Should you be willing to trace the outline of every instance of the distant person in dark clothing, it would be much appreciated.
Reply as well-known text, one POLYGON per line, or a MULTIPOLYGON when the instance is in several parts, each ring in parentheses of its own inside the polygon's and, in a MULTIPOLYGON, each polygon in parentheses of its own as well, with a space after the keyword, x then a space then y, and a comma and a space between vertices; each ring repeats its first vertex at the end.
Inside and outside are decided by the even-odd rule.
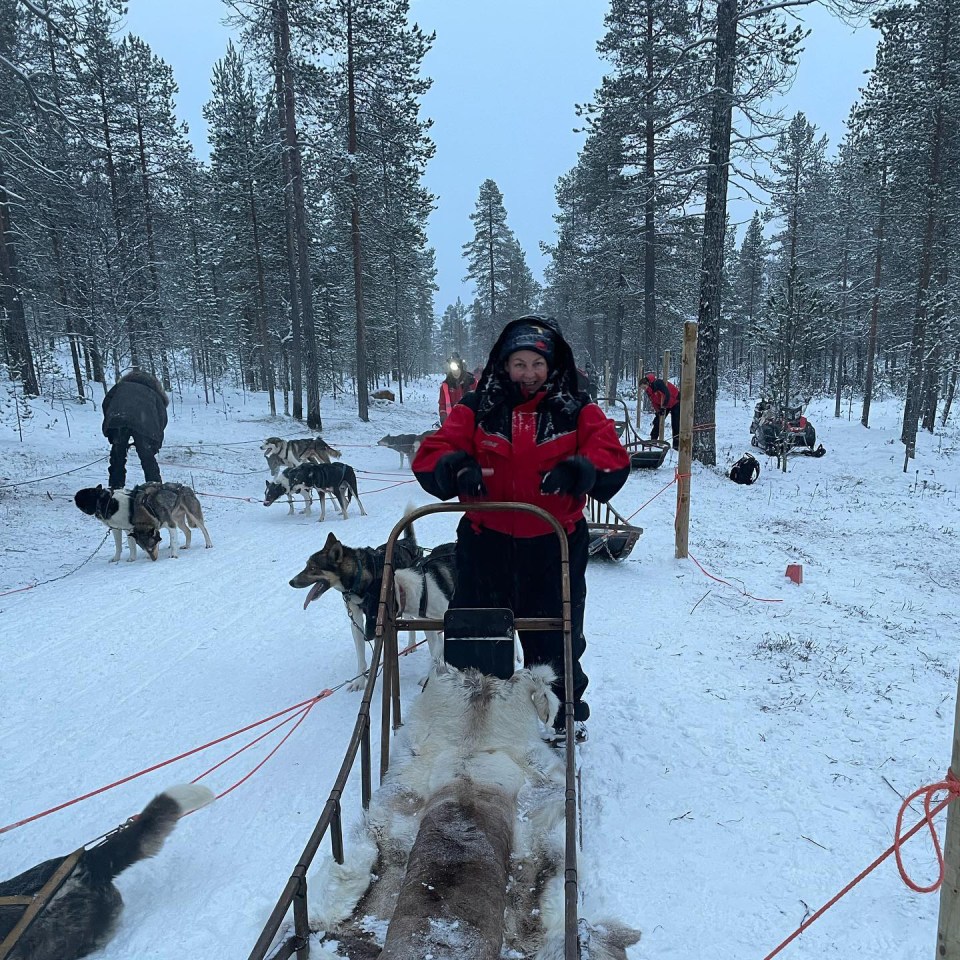
POLYGON ((646 383, 645 392, 651 403, 655 414, 650 439, 659 439, 661 420, 667 413, 671 414, 672 444, 674 450, 679 449, 680 419, 680 392, 676 385, 671 382, 659 379, 655 373, 645 374, 646 383))
POLYGON ((135 368, 121 378, 107 393, 102 403, 103 419, 102 432, 111 444, 109 471, 109 488, 121 489, 125 486, 127 449, 132 438, 147 482, 163 482, 156 457, 161 448, 167 423, 167 408, 169 400, 161 384, 152 374, 135 368))

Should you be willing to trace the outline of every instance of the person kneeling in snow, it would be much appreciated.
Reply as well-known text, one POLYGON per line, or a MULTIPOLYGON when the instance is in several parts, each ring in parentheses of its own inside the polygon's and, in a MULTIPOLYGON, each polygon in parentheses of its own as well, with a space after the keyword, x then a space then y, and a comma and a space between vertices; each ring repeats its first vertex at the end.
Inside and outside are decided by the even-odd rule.
MULTIPOLYGON (((577 371, 572 351, 552 317, 527 316, 508 323, 495 343, 476 389, 454 407, 438 432, 425 438, 411 465, 424 490, 444 501, 456 496, 464 503, 485 500, 519 502, 539 506, 557 518, 566 531, 570 558, 575 718, 580 728, 591 712, 583 696, 588 680, 579 663, 586 646, 583 630, 586 590, 585 575, 589 538, 583 512, 587 494, 605 503, 625 484, 631 466, 610 419, 577 388, 577 371)), ((517 512, 467 512, 457 527, 457 587, 450 607, 509 607, 517 617, 559 617, 561 613, 560 549, 552 529, 537 517, 517 512)), ((526 631, 519 634, 526 665, 550 663, 559 679, 553 689, 564 702, 563 631, 526 631)), ((564 734, 563 712, 554 721, 558 738, 564 734)))

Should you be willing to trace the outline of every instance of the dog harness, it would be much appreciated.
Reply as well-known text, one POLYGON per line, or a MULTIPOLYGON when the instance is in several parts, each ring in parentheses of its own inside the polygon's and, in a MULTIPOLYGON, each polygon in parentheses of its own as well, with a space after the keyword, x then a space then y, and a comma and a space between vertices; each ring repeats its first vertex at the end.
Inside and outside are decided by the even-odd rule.
POLYGON ((37 893, 30 895, 8 896, 0 896, 0 906, 26 906, 24 912, 9 933, 0 944, 0 960, 5 960, 19 941, 75 870, 85 850, 81 847, 63 859, 49 879, 37 893))

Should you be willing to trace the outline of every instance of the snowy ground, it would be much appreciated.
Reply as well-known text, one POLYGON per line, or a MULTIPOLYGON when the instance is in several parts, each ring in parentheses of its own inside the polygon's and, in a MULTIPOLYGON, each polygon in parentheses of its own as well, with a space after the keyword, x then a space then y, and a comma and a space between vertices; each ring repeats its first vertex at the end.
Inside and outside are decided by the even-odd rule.
MULTIPOLYGON (((956 687, 960 435, 955 427, 921 439, 915 470, 903 474, 896 400, 875 404, 871 429, 832 416, 833 402, 819 401, 809 411, 829 452, 825 459, 794 459, 785 475, 767 461, 755 487, 737 487, 716 470, 694 467, 690 551, 706 569, 738 586, 724 586, 673 554, 674 487, 636 516, 646 533, 628 561, 590 566, 587 616, 590 740, 584 749, 583 916, 619 918, 644 930, 630 958, 684 960, 759 959, 889 845, 901 794, 942 777, 948 764, 956 687), (801 587, 783 577, 788 562, 804 565, 801 587)), ((68 574, 55 582, 0 597, 0 784, 0 826, 19 820, 257 720, 353 675, 355 657, 341 602, 329 595, 305 611, 287 582, 331 529, 353 546, 381 544, 407 504, 429 502, 411 476, 377 440, 382 434, 428 430, 435 417, 435 383, 424 383, 404 404, 374 409, 369 425, 357 422, 351 405, 324 400, 324 435, 357 468, 369 517, 318 521, 228 496, 259 500, 267 470, 257 445, 266 435, 306 435, 295 423, 265 415, 265 398, 232 394, 207 407, 196 391, 176 399, 161 460, 165 479, 188 482, 200 492, 215 550, 194 547, 175 560, 111 565, 112 537, 85 566, 104 529, 70 502, 76 488, 106 481, 106 449, 94 408, 36 403, 22 443, 6 417, 0 424, 0 593, 68 574), (103 462, 41 483, 5 486, 81 466, 103 456, 103 462)), ((246 957, 319 815, 351 730, 359 695, 342 691, 322 702, 263 769, 227 797, 181 823, 158 860, 138 864, 118 880, 127 906, 103 960, 246 957)), ((781 955, 794 958, 915 960, 934 951, 938 899, 909 893, 889 860, 781 955)), ((197 776, 237 748, 234 740, 0 837, 0 877, 93 839, 142 807, 155 791, 197 776)), ((720 462, 727 466, 747 448, 750 407, 724 398, 718 411, 720 462)), ((614 503, 628 515, 671 479, 673 461, 657 471, 636 471, 614 503)), ((243 777, 276 741, 276 736, 205 778, 219 792, 243 777)), ((924 883, 936 872, 928 838, 910 842, 906 860, 924 883)), ((456 517, 438 516, 418 525, 421 544, 451 540, 456 517)), ((425 649, 401 662, 405 696, 412 697, 428 656, 425 649)), ((142 478, 133 454, 129 482, 142 478)))

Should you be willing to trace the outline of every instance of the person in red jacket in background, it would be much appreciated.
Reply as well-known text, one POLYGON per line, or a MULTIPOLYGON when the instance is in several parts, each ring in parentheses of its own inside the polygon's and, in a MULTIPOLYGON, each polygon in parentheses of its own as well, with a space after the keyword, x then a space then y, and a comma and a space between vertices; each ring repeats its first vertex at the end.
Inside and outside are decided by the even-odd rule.
MULTIPOLYGON (((543 507, 565 528, 569 545, 574 665, 574 714, 578 739, 584 739, 589 707, 583 696, 588 680, 579 663, 586 646, 583 630, 589 536, 583 513, 587 493, 604 503, 624 485, 631 463, 610 419, 577 388, 577 372, 572 351, 553 319, 529 315, 508 323, 495 343, 476 389, 454 408, 439 431, 424 439, 413 461, 413 473, 427 492, 445 501, 457 495, 463 503, 483 500, 521 502, 543 507)), ((517 617, 557 617, 561 615, 560 549, 555 533, 542 519, 519 512, 467 512, 458 525, 456 554, 457 584, 451 607, 509 607, 517 617)), ((558 677, 553 689, 564 702, 563 631, 526 631, 519 634, 526 665, 549 663, 558 677)), ((562 710, 557 716, 552 740, 560 741, 565 727, 562 710)))
POLYGON ((440 387, 438 407, 439 421, 442 426, 452 409, 462 398, 464 394, 475 388, 476 381, 472 373, 467 370, 465 364, 458 354, 454 353, 447 365, 447 374, 440 387))
POLYGON ((647 373, 645 377, 647 384, 645 390, 647 396, 650 400, 655 415, 650 438, 655 439, 659 438, 661 419, 669 412, 671 418, 672 440, 673 449, 677 450, 679 446, 680 422, 680 396, 679 389, 672 382, 659 379, 655 373, 647 373))

